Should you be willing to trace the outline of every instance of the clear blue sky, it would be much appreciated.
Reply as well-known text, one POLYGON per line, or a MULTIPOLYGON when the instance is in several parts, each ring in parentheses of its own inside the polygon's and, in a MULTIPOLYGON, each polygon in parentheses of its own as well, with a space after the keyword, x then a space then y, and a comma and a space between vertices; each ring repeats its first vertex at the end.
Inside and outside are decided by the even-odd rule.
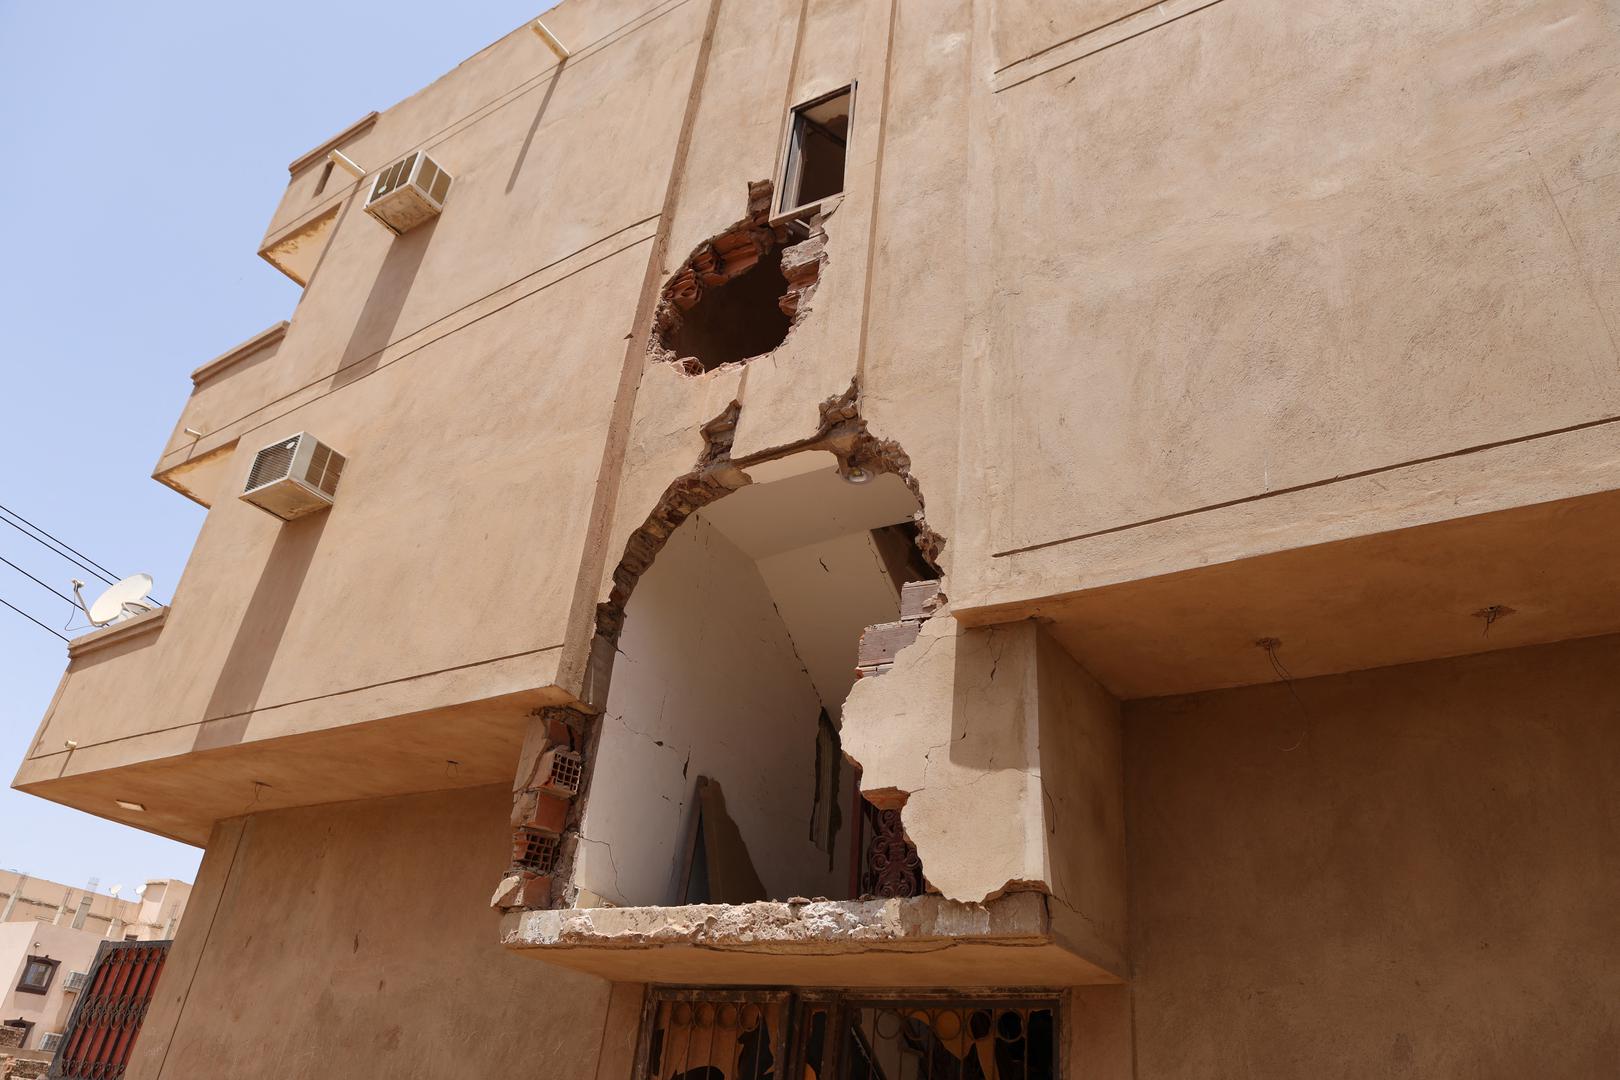
MULTIPOLYGON (((405 0, 384 6, 289 0, 264 5, 228 3, 88 4, 0 0, 0 150, 4 154, 0 273, 0 501, 119 574, 151 572, 159 599, 171 596, 202 519, 203 510, 148 477, 184 401, 192 368, 290 314, 300 290, 255 255, 259 240, 287 181, 286 163, 364 115, 404 98, 551 4, 494 0, 449 6, 405 0)), ((128 886, 147 877, 193 878, 202 852, 10 790, 0 791, 0 866, 80 886, 91 876, 128 886)), ((0 606, 0 779, 8 785, 66 664, 63 642, 0 606)), ((2 525, 0 555, 66 592, 75 568, 2 525)), ((60 629, 71 615, 66 603, 0 563, 0 596, 60 629)))

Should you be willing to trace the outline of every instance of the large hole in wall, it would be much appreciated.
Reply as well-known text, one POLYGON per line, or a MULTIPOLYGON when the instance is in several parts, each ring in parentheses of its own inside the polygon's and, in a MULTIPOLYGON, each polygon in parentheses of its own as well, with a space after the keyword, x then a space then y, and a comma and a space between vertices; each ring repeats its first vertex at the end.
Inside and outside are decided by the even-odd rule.
POLYGON ((900 585, 930 571, 926 560, 906 556, 919 503, 903 480, 891 472, 857 485, 843 479, 831 454, 813 450, 774 463, 749 485, 694 512, 669 535, 627 599, 594 760, 594 777, 582 820, 573 877, 581 906, 605 903, 638 906, 860 895, 863 868, 861 798, 839 741, 842 704, 856 678, 857 649, 865 627, 898 619, 900 585))

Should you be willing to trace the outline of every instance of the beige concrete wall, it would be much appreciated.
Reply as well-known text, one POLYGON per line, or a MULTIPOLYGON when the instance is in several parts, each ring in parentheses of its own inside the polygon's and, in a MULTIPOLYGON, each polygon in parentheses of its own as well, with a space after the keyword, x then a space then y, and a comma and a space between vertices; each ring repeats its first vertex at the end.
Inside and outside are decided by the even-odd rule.
POLYGON ((1215 1077, 1597 1076, 1609 1074, 1620 1035, 1620 910, 1612 901, 1620 881, 1620 823, 1613 797, 1619 755, 1620 637, 1608 637, 1348 675, 1131 704, 1125 709, 1136 1075, 1146 1080, 1215 1077))
MULTIPOLYGON (((1037 614, 1069 625, 964 628, 936 618, 908 664, 857 692, 869 785, 910 794, 926 865, 947 893, 978 898, 1017 882, 1099 894, 1081 908, 1119 935, 1108 697, 1047 638, 1084 660, 1099 635, 1125 672, 1107 685, 1124 698, 1161 690, 1168 652, 1199 653, 1189 685, 1271 678, 1255 639, 1278 632, 1297 656, 1326 622, 1339 634, 1314 662, 1339 670, 1449 652, 1482 604, 1510 603, 1541 640, 1616 627, 1584 567, 1599 518, 1536 517, 1507 536, 1470 516, 1620 489, 1620 285, 1604 259, 1616 240, 1620 26, 1602 0, 1307 0, 1297 3, 822 0, 571 0, 547 18, 576 54, 561 68, 526 29, 504 38, 343 143, 368 169, 424 147, 458 177, 440 221, 396 238, 362 214, 341 174, 317 197, 318 157, 295 172, 269 240, 335 211, 321 263, 276 350, 204 378, 189 412, 206 434, 169 441, 165 460, 202 459, 239 480, 258 446, 306 428, 351 456, 336 508, 287 527, 232 499, 217 499, 162 628, 76 657, 18 781, 96 812, 119 817, 113 798, 153 794, 143 826, 200 840, 214 819, 259 807, 506 780, 527 711, 570 695, 584 699, 594 615, 632 532, 705 449, 700 427, 739 403, 732 457, 766 456, 816 433, 824 402, 851 389, 872 434, 897 441, 945 546, 946 591, 965 622, 1010 623, 1037 614), (644 358, 649 301, 697 244, 743 217, 747 181, 777 177, 786 114, 794 102, 857 81, 844 196, 826 206, 827 262, 808 316, 771 357, 693 377, 644 358), (1414 594, 1395 573, 1368 604, 1368 565, 1444 576, 1424 617, 1384 635, 1385 605, 1414 594), (1154 581, 1152 618, 1134 598, 1080 612, 1035 609, 1041 599, 1142 579, 1154 581), (1281 581, 1260 557, 1369 537, 1382 539, 1362 561, 1304 558, 1281 581), (1243 560, 1250 569, 1213 591, 1174 574, 1243 560), (1041 792, 1047 750, 1067 762, 1080 791, 1041 792), (1082 822, 1095 845, 1050 844, 1051 820, 1082 822), (1464 526, 1418 546, 1398 531, 1453 518, 1464 526), (956 815, 968 789, 985 806, 968 837, 956 815), (942 754, 959 717, 992 722, 942 754), (1250 603, 1253 626, 1225 603, 1248 595, 1294 603, 1250 603), (1308 616, 1329 579, 1338 609, 1308 616)), ((1209 1023, 1210 1059, 1230 1066, 1235 1026, 1209 1023)), ((1163 998, 1138 1021, 1167 1032, 1179 1017, 1163 998)), ((1152 893, 1148 913, 1162 912, 1183 889, 1152 893)))
POLYGON ((220 824, 201 870, 193 907, 160 981, 128 1074, 134 1080, 204 1076, 239 1078, 453 1076, 547 1075, 618 1080, 628 1074, 639 1009, 639 987, 617 996, 609 983, 543 965, 503 950, 496 941, 496 915, 487 907, 488 889, 506 863, 507 788, 499 787, 270 813, 220 824))
POLYGON ((951 899, 977 902, 1012 889, 1034 889, 1050 895, 1055 930, 1065 945, 1106 971, 1123 975, 1126 931, 1125 833, 1119 704, 1033 621, 986 629, 964 629, 944 614, 924 622, 917 642, 900 652, 890 672, 858 681, 845 707, 844 750, 862 766, 861 790, 878 805, 901 805, 906 836, 917 846, 927 883, 951 899))
MULTIPOLYGON (((443 217, 400 238, 345 202, 316 274, 277 348, 203 382, 202 439, 177 434, 170 446, 192 456, 230 455, 218 468, 238 487, 257 448, 304 429, 349 455, 338 504, 327 514, 287 525, 231 497, 214 501, 160 634, 74 662, 18 782, 72 777, 539 690, 554 682, 619 373, 686 95, 702 27, 702 4, 669 5, 658 19, 636 20, 647 5, 602 2, 563 5, 557 27, 582 47, 564 72, 527 29, 504 39, 422 94, 385 113, 351 150, 373 166, 423 141, 457 178, 443 217), (619 149, 637 147, 638 167, 624 170, 619 149)), ((435 755, 434 776, 453 758, 475 784, 510 774, 512 754, 488 768, 473 745, 435 755)), ((269 782, 271 805, 317 801, 322 793, 293 770, 269 782)), ((198 843, 219 806, 203 804, 187 823, 141 822, 198 843)), ((187 783, 164 780, 159 805, 187 802, 187 783)), ((256 788, 241 774, 228 781, 251 804, 256 788)), ((528 700, 494 722, 519 725, 528 700)), ((93 809, 127 818, 104 794, 93 809)), ((394 790, 421 790, 421 778, 402 780, 394 790)), ((393 770, 378 756, 376 777, 393 770)))
POLYGON ((1018 64, 990 77, 995 210, 981 217, 993 254, 990 340, 977 387, 996 405, 981 451, 995 470, 964 473, 964 500, 984 507, 986 535, 965 538, 974 597, 1038 596, 1086 580, 1132 577, 1319 539, 1381 530, 1401 516, 1455 517, 1474 491, 1469 478, 1401 464, 1497 441, 1526 441, 1491 464, 1493 489, 1516 502, 1561 495, 1582 461, 1601 460, 1606 488, 1620 476, 1608 425, 1567 443, 1552 474, 1534 464, 1534 445, 1551 430, 1620 416, 1619 295, 1599 253, 1612 245, 1616 203, 1614 113, 1620 89, 1607 75, 1620 37, 1611 5, 1598 0, 1466 4, 1309 2, 1285 4, 1020 1, 992 6, 998 66, 1018 64), (1102 536, 993 560, 991 553, 1103 532, 1102 536), (1335 481, 1366 469, 1389 470, 1376 485, 1335 481), (1234 499, 1260 500, 1241 511, 1200 510, 1234 499), (1141 6, 1141 14, 1102 32, 1103 23, 1141 6))

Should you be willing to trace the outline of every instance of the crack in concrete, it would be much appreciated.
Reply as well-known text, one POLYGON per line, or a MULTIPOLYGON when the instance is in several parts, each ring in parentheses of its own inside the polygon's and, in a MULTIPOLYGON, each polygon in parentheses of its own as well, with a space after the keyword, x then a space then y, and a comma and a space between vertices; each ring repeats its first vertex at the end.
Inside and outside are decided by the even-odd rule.
MULTIPOLYGON (((576 840, 581 843, 590 844, 598 844, 605 848, 613 871, 615 898, 618 903, 622 905, 626 902, 615 857, 610 843, 585 836, 581 834, 576 834, 576 840)), ((578 892, 576 887, 572 891, 578 892)))

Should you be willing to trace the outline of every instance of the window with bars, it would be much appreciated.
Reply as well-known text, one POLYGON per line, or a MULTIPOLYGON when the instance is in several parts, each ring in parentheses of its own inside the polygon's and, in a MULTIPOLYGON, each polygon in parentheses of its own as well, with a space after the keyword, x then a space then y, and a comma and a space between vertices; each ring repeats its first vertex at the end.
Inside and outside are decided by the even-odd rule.
POLYGON ((852 992, 722 991, 653 991, 638 1080, 1004 1080, 1055 1080, 1059 1076, 1058 1001, 1054 998, 992 997, 952 995, 886 996, 852 992))

